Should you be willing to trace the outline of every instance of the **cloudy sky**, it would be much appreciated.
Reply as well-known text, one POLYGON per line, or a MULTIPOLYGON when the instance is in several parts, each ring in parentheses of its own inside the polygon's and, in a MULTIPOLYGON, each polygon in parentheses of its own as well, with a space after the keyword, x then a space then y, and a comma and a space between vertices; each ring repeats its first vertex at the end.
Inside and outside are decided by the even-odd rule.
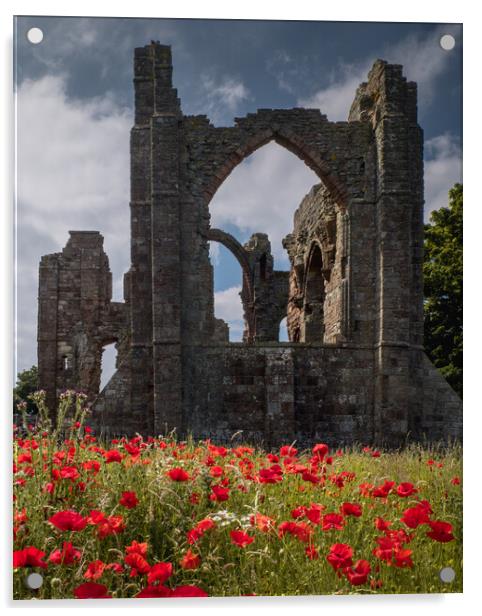
MULTIPOLYGON (((177 20, 156 19, 21 17, 16 23, 17 187, 17 372, 36 363, 37 278, 40 255, 61 251, 71 229, 99 230, 104 236, 114 281, 114 300, 122 300, 122 276, 129 267, 129 132, 133 121, 132 50, 153 40, 172 45, 175 84, 185 114, 206 113, 217 127, 233 125, 233 118, 261 108, 317 107, 332 120, 345 120, 357 87, 377 57, 404 65, 404 74, 419 85, 419 121, 425 133, 425 184, 426 214, 447 204, 447 190, 461 178, 462 31, 459 25, 425 24, 177 20), (27 42, 26 33, 33 26, 42 28, 44 39, 38 46, 27 42), (440 36, 448 33, 456 37, 455 49, 446 52, 439 44, 440 36)), ((217 192, 211 204, 212 225, 227 230, 243 242, 256 230, 269 233, 277 269, 288 269, 288 262, 280 241, 291 229, 294 210, 318 178, 296 157, 276 144, 267 144, 238 166, 217 192)), ((212 245, 211 257, 215 270, 216 314, 230 323, 232 341, 241 339, 240 266, 225 248, 212 245)), ((113 349, 105 352, 104 383, 113 366, 113 349)))

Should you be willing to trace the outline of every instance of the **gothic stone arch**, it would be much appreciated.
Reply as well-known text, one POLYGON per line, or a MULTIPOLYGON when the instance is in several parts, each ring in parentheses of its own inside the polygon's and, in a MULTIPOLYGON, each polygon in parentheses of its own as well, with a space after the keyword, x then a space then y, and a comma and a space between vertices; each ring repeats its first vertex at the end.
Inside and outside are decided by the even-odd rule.
MULTIPOLYGON (((262 109, 237 120, 231 127, 214 127, 206 116, 184 116, 172 80, 171 48, 154 42, 134 52, 135 121, 131 134, 131 267, 125 278, 125 303, 117 310, 119 326, 126 323, 128 344, 119 368, 94 405, 94 419, 107 433, 160 433, 175 428, 179 433, 228 440, 234 431, 243 430, 243 437, 270 445, 296 438, 306 444, 317 439, 339 443, 367 440, 397 444, 410 436, 460 436, 460 402, 424 357, 422 297, 423 200, 423 136, 417 121, 416 84, 406 81, 399 66, 376 60, 365 82, 357 89, 347 122, 331 122, 317 109, 262 109), (292 265, 290 274, 274 270, 267 236, 258 232, 239 252, 246 278, 246 297, 255 304, 246 343, 227 343, 214 316, 213 277, 208 248, 209 237, 227 238, 210 227, 209 203, 217 189, 237 164, 271 139, 290 150, 318 173, 321 183, 305 197, 295 214, 293 231, 284 241, 292 265), (315 241, 320 246, 325 284, 323 339, 309 343, 297 342, 296 318, 303 317, 303 292, 309 247, 315 241), (273 332, 284 314, 293 325, 291 343, 278 343, 273 332), (259 261, 266 254, 262 275, 259 261)), ((60 383, 55 368, 70 340, 58 338, 56 323, 59 313, 58 259, 45 257, 40 271, 39 362, 41 383, 54 397, 60 383)), ((100 277, 92 273, 96 295, 88 305, 101 307, 92 318, 86 313, 91 336, 103 327, 113 305, 100 277)), ((73 280, 82 300, 84 282, 73 280)), ((79 251, 90 238, 77 237, 79 251)), ((74 319, 82 324, 84 317, 76 314, 74 319)))

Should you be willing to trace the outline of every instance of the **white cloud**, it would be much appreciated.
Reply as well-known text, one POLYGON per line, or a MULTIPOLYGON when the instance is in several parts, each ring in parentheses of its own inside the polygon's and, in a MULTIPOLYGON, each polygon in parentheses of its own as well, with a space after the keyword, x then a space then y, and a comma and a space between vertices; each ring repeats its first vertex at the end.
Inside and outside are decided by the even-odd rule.
POLYGON ((225 76, 218 80, 207 74, 201 75, 202 91, 202 101, 200 101, 200 106, 215 125, 228 119, 231 120, 230 115, 235 114, 240 104, 245 100, 250 100, 250 93, 246 86, 239 80, 233 77, 225 76))
POLYGON ((255 232, 263 232, 268 234, 275 259, 275 269, 288 269, 288 260, 286 252, 282 246, 281 241, 293 228, 293 215, 305 194, 311 189, 312 185, 320 181, 316 174, 294 155, 274 142, 270 142, 239 164, 219 189, 210 204, 211 222, 212 226, 222 228, 229 224, 235 225, 239 229, 242 236, 250 235, 255 232))
POLYGON ((448 206, 448 191, 457 182, 462 183, 462 153, 459 145, 452 135, 448 134, 444 134, 428 140, 425 144, 425 154, 426 158, 425 163, 424 177, 425 185, 425 219, 428 220, 431 211, 448 206))
POLYGON ((114 276, 114 292, 117 299, 122 299, 122 276, 129 266, 129 131, 132 124, 131 112, 121 108, 108 96, 81 101, 67 99, 65 76, 46 76, 40 79, 23 81, 17 92, 17 281, 19 330, 17 337, 19 367, 36 363, 35 332, 36 327, 38 262, 43 254, 60 251, 68 239, 68 230, 98 230, 105 236, 105 247, 114 276))
POLYGON ((418 100, 421 108, 425 108, 433 98, 435 81, 443 72, 449 59, 449 53, 443 50, 439 44, 441 30, 436 30, 424 39, 412 35, 394 45, 381 48, 378 54, 354 64, 344 64, 340 65, 337 75, 328 86, 308 96, 297 100, 300 106, 311 108, 318 108, 332 121, 342 121, 347 120, 349 110, 359 84, 366 81, 369 70, 377 57, 384 59, 390 63, 403 65, 403 74, 410 80, 418 83, 418 100))
POLYGON ((241 286, 235 286, 224 290, 215 292, 214 296, 215 310, 215 316, 223 320, 228 324, 230 331, 230 341, 241 341, 244 327, 243 314, 241 299, 239 295, 241 291, 241 286))

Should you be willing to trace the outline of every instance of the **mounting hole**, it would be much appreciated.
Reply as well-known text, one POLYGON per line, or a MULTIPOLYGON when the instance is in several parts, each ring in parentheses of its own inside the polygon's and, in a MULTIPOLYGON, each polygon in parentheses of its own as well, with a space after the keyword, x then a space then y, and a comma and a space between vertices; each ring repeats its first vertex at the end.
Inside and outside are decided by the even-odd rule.
POLYGON ((446 34, 441 37, 439 42, 442 49, 446 51, 448 51, 452 50, 455 46, 455 39, 453 35, 449 34, 446 34))
POLYGON ((43 577, 41 574, 37 573, 31 573, 26 577, 25 582, 25 584, 29 589, 33 590, 37 590, 42 586, 43 582, 43 577))
POLYGON ((451 567, 443 567, 445 568, 441 569, 439 575, 442 582, 447 583, 452 583, 455 578, 455 572, 453 568, 451 567))
POLYGON ((28 41, 32 44, 38 44, 42 42, 44 36, 43 32, 40 28, 34 27, 29 29, 27 33, 27 37, 28 41))

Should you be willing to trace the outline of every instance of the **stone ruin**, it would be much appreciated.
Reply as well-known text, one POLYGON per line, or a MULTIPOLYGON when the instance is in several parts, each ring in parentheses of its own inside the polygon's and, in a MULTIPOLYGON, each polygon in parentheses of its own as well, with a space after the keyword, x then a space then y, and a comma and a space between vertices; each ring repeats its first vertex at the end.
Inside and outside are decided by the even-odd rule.
POLYGON ((41 258, 39 277, 38 357, 40 382, 53 410, 60 392, 68 387, 86 392, 92 404, 94 425, 105 435, 162 434, 175 429, 179 435, 227 441, 240 430, 242 440, 274 446, 282 442, 375 443, 398 445, 412 439, 461 438, 462 402, 429 361, 423 350, 423 133, 417 122, 417 84, 405 80, 401 67, 378 59, 355 95, 347 122, 331 122, 317 109, 261 109, 235 121, 232 127, 214 127, 205 115, 184 116, 172 80, 171 48, 154 42, 134 52, 135 122, 131 132, 131 267, 124 277, 124 302, 112 302, 109 260, 103 249, 103 237, 96 231, 72 231, 64 250, 41 258), (282 242, 292 264, 289 272, 275 270, 268 235, 257 233, 243 246, 232 235, 210 225, 209 204, 219 186, 245 157, 272 140, 293 152, 321 178, 295 211, 293 231, 282 242), (229 342, 228 325, 214 315, 213 269, 209 257, 209 242, 220 242, 237 258, 243 273, 242 299, 245 327, 242 343, 229 342), (103 348, 114 341, 117 347, 117 370, 106 386, 99 392, 103 348), (289 342, 278 342, 280 321, 287 316, 289 342))

